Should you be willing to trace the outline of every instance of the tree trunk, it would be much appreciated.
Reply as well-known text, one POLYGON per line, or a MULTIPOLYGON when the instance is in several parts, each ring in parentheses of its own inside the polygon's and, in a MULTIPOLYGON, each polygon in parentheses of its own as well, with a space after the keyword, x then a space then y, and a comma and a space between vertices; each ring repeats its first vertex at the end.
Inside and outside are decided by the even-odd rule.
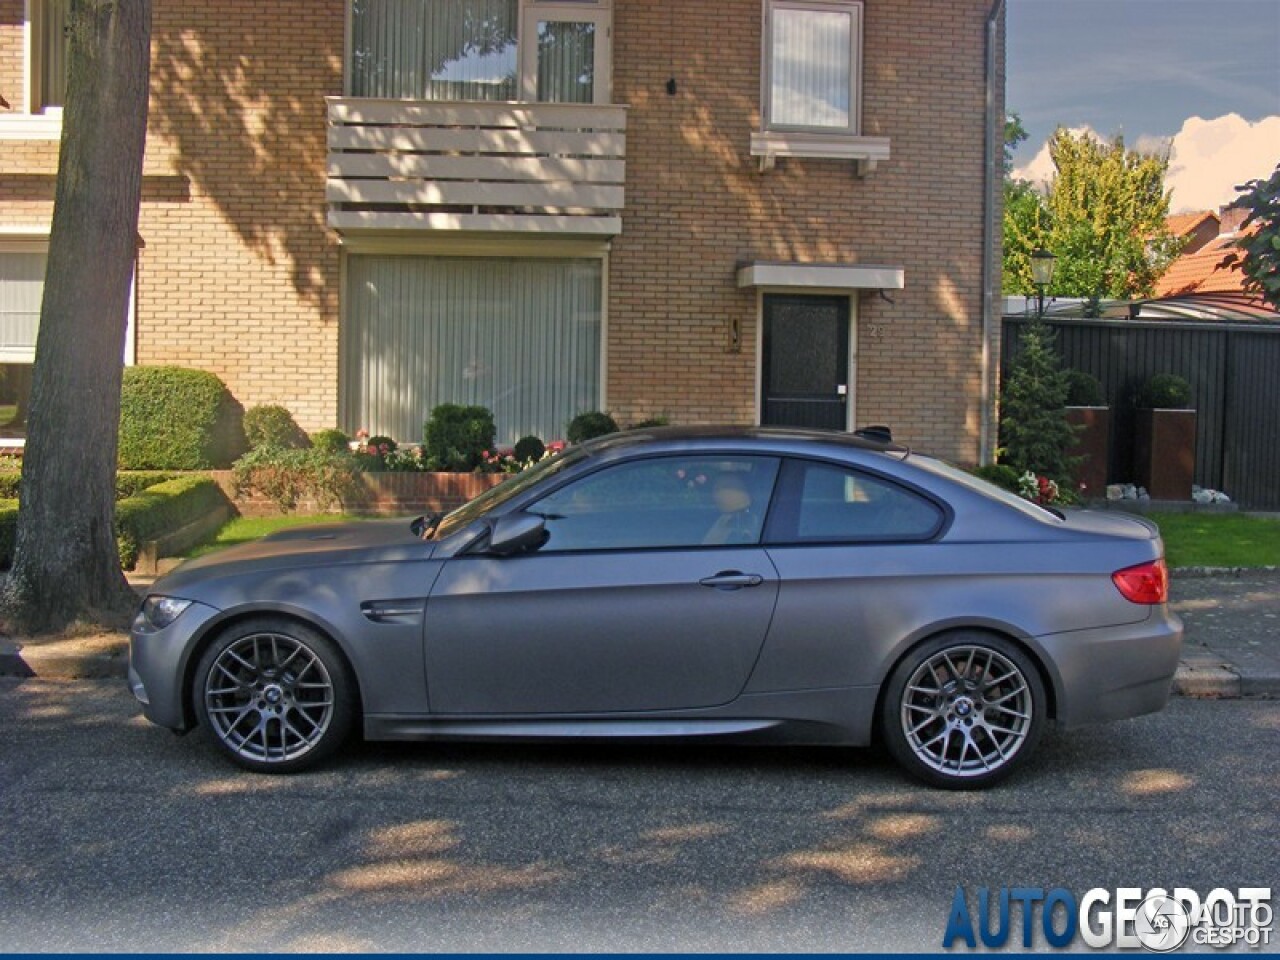
POLYGON ((13 566, 0 597, 0 609, 12 633, 54 632, 79 619, 118 624, 136 603, 119 566, 113 523, 122 361, 131 280, 135 259, 149 88, 151 0, 73 0, 69 19, 68 84, 45 287, 38 334, 13 566))

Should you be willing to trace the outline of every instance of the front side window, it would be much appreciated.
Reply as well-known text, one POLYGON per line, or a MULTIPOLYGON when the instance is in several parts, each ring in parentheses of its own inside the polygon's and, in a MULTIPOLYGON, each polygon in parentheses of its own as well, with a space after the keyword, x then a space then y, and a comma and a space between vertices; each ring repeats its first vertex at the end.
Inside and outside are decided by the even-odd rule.
POLYGON ((785 469, 778 504, 768 537, 769 542, 792 543, 877 541, 915 541, 929 539, 940 530, 945 519, 942 510, 926 497, 885 479, 828 463, 790 460, 785 469))
POLYGON ((528 511, 545 517, 549 538, 539 552, 665 548, 681 548, 754 545, 759 542, 779 464, 774 458, 737 456, 681 456, 632 462, 610 467, 572 483, 537 502, 528 511))
POLYGON ((855 2, 794 2, 790 0, 767 0, 766 61, 767 126, 771 129, 794 129, 855 135, 859 133, 859 96, 862 5, 855 2))

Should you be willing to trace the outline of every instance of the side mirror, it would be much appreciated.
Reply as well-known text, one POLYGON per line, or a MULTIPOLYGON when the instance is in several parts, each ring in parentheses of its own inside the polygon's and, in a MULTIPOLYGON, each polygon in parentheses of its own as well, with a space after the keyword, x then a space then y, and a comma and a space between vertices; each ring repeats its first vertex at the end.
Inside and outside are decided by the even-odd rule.
POLYGON ((545 518, 529 513, 518 512, 501 517, 492 525, 487 552, 501 556, 505 556, 541 546, 546 537, 545 518))

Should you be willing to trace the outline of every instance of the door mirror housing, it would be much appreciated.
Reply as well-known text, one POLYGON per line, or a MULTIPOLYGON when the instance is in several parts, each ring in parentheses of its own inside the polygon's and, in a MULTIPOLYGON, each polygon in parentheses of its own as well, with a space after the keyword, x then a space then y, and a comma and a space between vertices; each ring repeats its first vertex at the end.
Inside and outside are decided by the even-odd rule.
POLYGON ((490 533, 487 552, 501 556, 506 556, 540 547, 546 538, 545 518, 529 513, 517 512, 500 517, 493 523, 490 533))

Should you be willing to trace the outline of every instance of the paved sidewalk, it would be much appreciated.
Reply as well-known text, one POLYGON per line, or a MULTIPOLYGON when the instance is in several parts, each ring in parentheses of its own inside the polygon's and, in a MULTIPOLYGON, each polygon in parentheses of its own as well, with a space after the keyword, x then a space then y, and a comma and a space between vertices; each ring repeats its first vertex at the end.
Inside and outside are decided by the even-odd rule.
MULTIPOLYGON (((1173 608, 1185 621, 1187 630, 1183 656, 1174 684, 1174 693, 1184 696, 1214 698, 1262 697, 1280 698, 1280 571, 1174 572, 1172 587, 1173 608)), ((0 636, 0 675, 62 679, 85 678, 124 678, 127 671, 127 638, 122 634, 104 633, 20 645, 0 636)), ((141 577, 134 583, 141 591, 152 581, 141 577)))

